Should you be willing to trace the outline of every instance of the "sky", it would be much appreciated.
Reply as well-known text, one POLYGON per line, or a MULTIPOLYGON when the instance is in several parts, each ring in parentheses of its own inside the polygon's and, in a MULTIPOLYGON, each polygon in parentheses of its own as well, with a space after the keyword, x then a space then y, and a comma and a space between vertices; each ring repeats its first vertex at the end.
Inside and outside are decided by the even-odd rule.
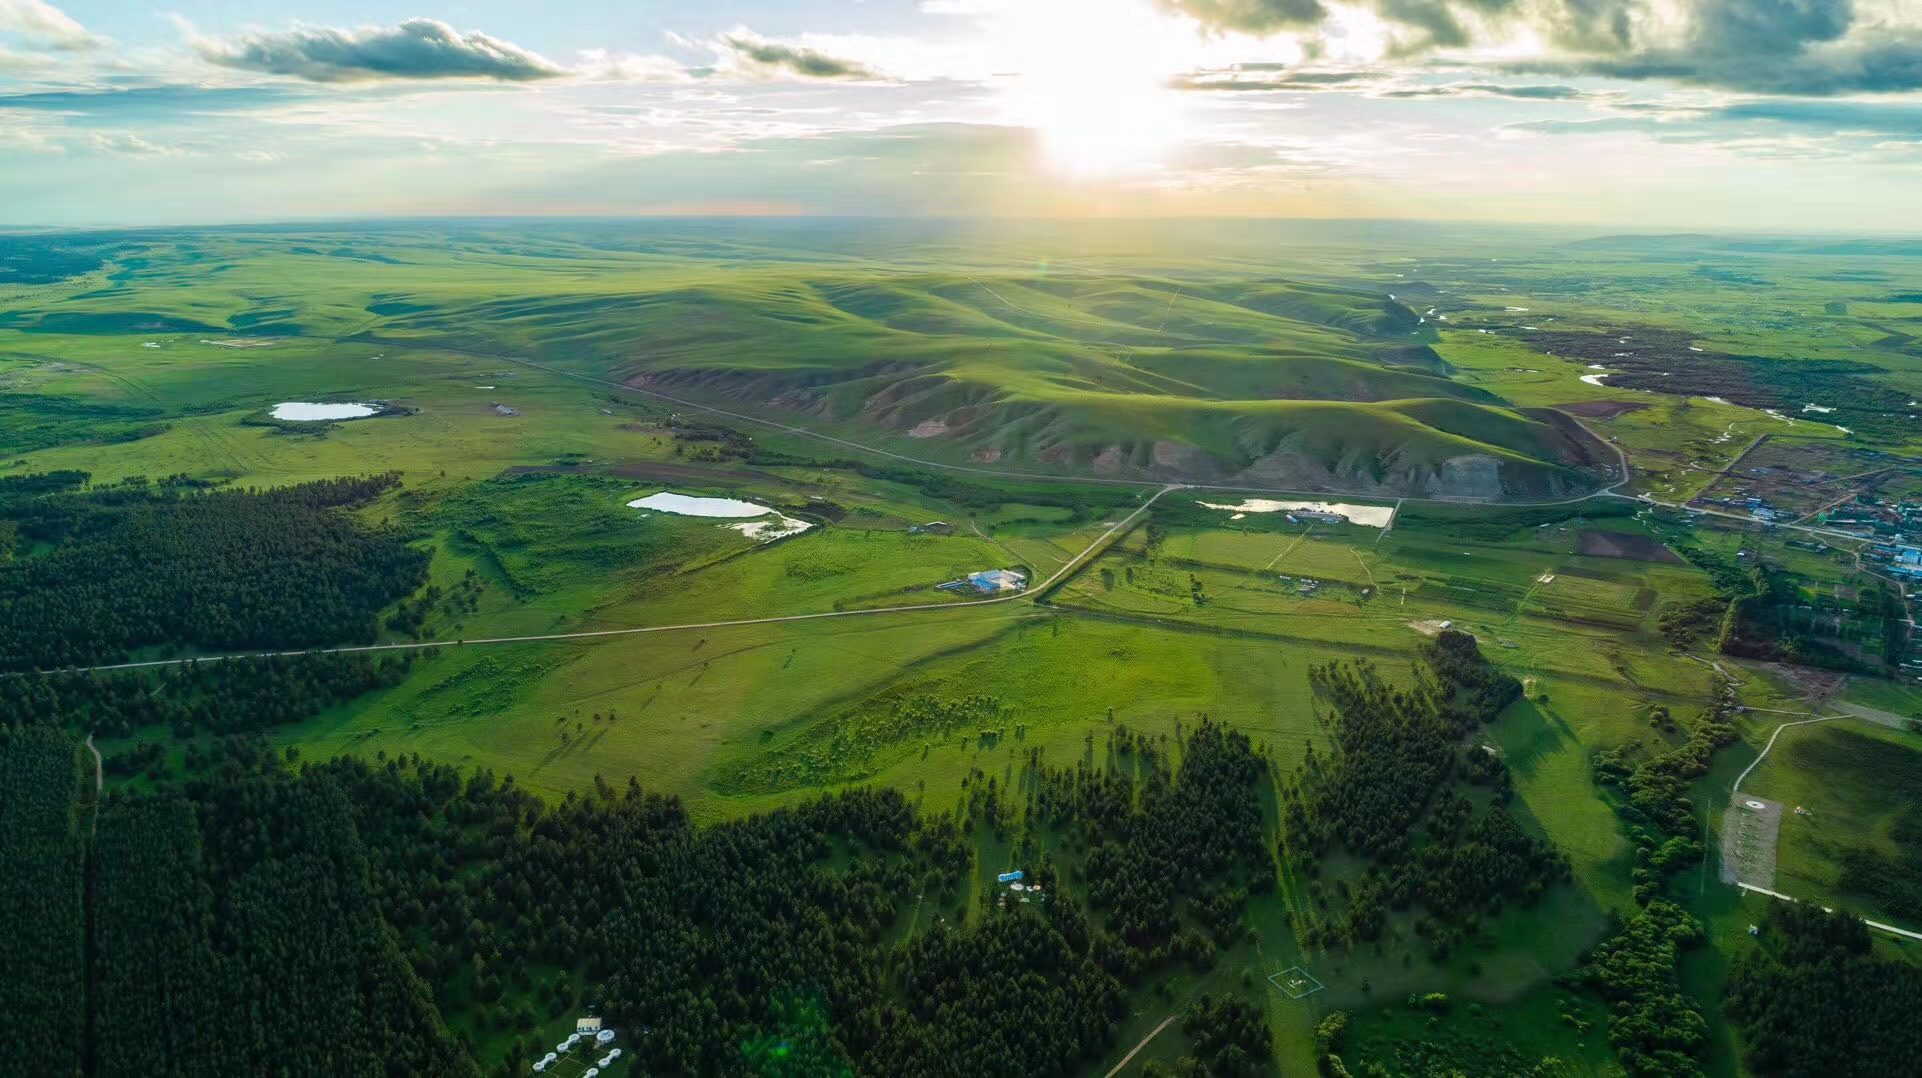
POLYGON ((116 226, 429 215, 1273 216, 1502 220, 1619 228, 1922 232, 1922 2, 1900 0, 460 0, 0 0, 0 226, 116 226))

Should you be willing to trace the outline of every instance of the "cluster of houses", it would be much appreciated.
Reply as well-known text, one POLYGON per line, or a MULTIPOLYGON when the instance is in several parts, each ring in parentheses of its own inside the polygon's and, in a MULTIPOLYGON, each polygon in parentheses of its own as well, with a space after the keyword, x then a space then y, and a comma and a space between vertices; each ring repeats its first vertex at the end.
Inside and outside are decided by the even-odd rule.
POLYGON ((1906 501, 1885 502, 1873 494, 1859 495, 1851 502, 1833 507, 1819 516, 1823 523, 1833 527, 1859 531, 1869 535, 1889 539, 1899 544, 1905 536, 1922 536, 1922 503, 1906 501))
POLYGON ((1874 548, 1875 552, 1883 554, 1888 560, 1887 571, 1896 576, 1916 580, 1922 580, 1922 549, 1914 545, 1905 543, 1899 545, 1885 544, 1874 548))
POLYGON ((1793 520, 1798 514, 1770 506, 1762 496, 1751 493, 1746 487, 1738 487, 1727 497, 1704 496, 1699 499, 1701 503, 1716 506, 1730 511, 1744 512, 1758 520, 1769 522, 1793 520))
POLYGON ((585 1064, 585 1069, 578 1072, 582 1078, 597 1078, 621 1058, 623 1051, 612 1044, 616 1037, 614 1029, 603 1027, 603 1019, 597 1016, 588 1016, 577 1019, 575 1032, 556 1045, 554 1050, 532 1063, 531 1070, 536 1074, 557 1073, 571 1063, 578 1067, 585 1064))

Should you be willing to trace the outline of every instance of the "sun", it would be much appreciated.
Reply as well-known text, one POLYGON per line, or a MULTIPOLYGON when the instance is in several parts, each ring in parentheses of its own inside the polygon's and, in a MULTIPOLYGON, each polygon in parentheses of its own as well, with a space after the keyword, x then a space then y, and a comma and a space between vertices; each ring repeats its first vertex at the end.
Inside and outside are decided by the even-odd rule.
POLYGON ((1170 86, 1175 77, 1189 69, 1186 28, 1163 16, 1146 0, 1034 0, 1009 7, 997 21, 1002 53, 1010 62, 1003 99, 1010 122, 1036 131, 1048 167, 1071 177, 1096 177, 1153 169, 1185 138, 1182 93, 1170 86))

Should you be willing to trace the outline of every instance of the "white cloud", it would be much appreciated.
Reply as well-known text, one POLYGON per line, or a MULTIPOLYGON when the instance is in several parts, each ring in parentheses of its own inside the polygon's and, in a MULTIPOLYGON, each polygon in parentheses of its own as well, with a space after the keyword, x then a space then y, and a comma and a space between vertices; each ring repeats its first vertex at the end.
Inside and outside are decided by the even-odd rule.
POLYGON ((88 145, 96 152, 135 157, 164 157, 179 156, 180 150, 155 144, 131 132, 118 131, 114 132, 95 132, 91 134, 88 145))
POLYGON ((672 58, 656 54, 617 54, 604 49, 590 49, 579 52, 579 62, 571 69, 576 76, 595 81, 634 82, 682 82, 691 80, 695 75, 687 66, 672 58))
POLYGON ((15 34, 42 45, 60 49, 87 49, 100 45, 103 41, 59 9, 43 0, 0 0, 0 32, 15 34))
POLYGON ((12 51, 0 44, 0 74, 46 68, 50 62, 44 56, 24 54, 12 51))

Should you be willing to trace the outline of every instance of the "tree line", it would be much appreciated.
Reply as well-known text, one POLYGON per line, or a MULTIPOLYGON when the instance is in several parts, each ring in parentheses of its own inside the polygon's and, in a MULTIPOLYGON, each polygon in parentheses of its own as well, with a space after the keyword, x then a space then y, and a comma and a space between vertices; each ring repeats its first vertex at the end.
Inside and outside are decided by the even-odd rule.
POLYGON ((1032 829, 1021 847, 1035 847, 1034 829, 1050 830, 1070 840, 1068 850, 1082 856, 1071 877, 1085 888, 1090 906, 1104 915, 1106 926, 1093 941, 1102 966, 1129 983, 1176 960, 1210 964, 1218 948, 1236 941, 1242 930, 1242 913, 1249 891, 1272 889, 1275 869, 1265 838, 1260 794, 1268 776, 1268 763, 1242 734, 1205 719, 1183 739, 1178 765, 1153 741, 1120 726, 1111 735, 1107 765, 1081 759, 1073 768, 1036 768, 1025 818, 1032 829), (1184 911, 1197 923, 1184 925, 1184 911))
POLYGON ((86 1008, 84 977, 85 924, 83 906, 85 855, 80 802, 91 793, 91 776, 84 773, 76 744, 58 731, 43 729, 12 731, 0 728, 0 911, 0 1017, 0 1059, 47 1074, 76 1074, 81 1070, 86 1008))
POLYGON ((360 654, 316 653, 219 662, 193 662, 152 670, 51 673, 0 678, 0 726, 19 727, 56 722, 71 729, 92 731, 105 737, 123 737, 145 727, 164 726, 180 739, 203 733, 221 735, 255 731, 299 720, 399 681, 413 664, 412 654, 376 659, 360 654))
POLYGON ((1634 917, 1600 944, 1587 964, 1571 980, 1600 996, 1612 1008, 1607 1037, 1627 1072, 1636 1078, 1695 1078, 1703 1073, 1699 1060, 1708 1043, 1708 1025, 1699 1007, 1681 987, 1678 970, 1681 953, 1700 945, 1706 939, 1701 925, 1677 904, 1658 897, 1648 902, 1634 917))
MULTIPOLYGON (((1034 902, 970 903, 975 827, 1028 826, 981 782, 977 816, 919 815, 896 790, 853 790, 713 827, 695 827, 679 802, 627 782, 548 802, 489 772, 466 774, 416 757, 307 763, 239 737, 198 772, 154 788, 111 792, 90 841, 79 825, 89 790, 74 741, 45 724, 0 730, 0 880, 15 913, 6 929, 8 1046, 60 1073, 195 1075, 227 1070, 414 1075, 520 1074, 546 1049, 540 1028, 593 1004, 619 1029, 639 1070, 654 1074, 1077 1074, 1108 1049, 1151 957, 1174 961, 1190 916, 1238 933, 1241 896, 1273 877, 1257 797, 1267 765, 1241 735, 1204 723, 1176 765, 1145 739, 1128 739, 1143 772, 1125 815, 1085 820, 1089 842, 1113 845, 1125 873, 1093 921, 1084 902, 1098 880, 1031 860, 1034 902), (1175 923, 1160 919, 1150 875, 1217 895, 1231 917, 1189 901, 1175 923), (94 888, 79 885, 90 854, 94 888)), ((1214 1073, 1246 1073, 1260 1014, 1219 1001, 1192 1019, 1199 1056, 1223 1061, 1214 1073)), ((1035 786, 1036 802, 1070 797, 1075 780, 1065 772, 1035 786)), ((1060 827, 1084 827, 1080 813, 1058 807, 1060 827)))
MULTIPOLYGON (((1633 896, 1640 909, 1624 926, 1620 924, 1573 979, 1610 1003, 1609 1040, 1630 1075, 1684 1078, 1702 1073, 1700 1061, 1708 1046, 1706 1022, 1698 1004, 1680 989, 1677 968, 1681 953, 1703 942, 1703 928, 1690 914, 1665 897, 1670 880, 1704 858, 1693 800, 1688 796, 1689 783, 1707 773, 1715 752, 1737 739, 1732 717, 1736 702, 1734 683, 1725 677, 1717 677, 1717 700, 1692 720, 1680 745, 1648 747, 1641 739, 1597 754, 1592 760, 1594 780, 1605 789, 1634 846, 1633 896)), ((1651 705, 1647 719, 1660 732, 1674 732, 1678 726, 1666 705, 1651 705)))
POLYGON ((1425 913, 1413 923, 1438 961, 1474 932, 1480 919, 1513 902, 1530 905, 1549 888, 1570 878, 1568 860, 1550 844, 1524 831, 1502 807, 1513 789, 1506 767, 1492 750, 1463 741, 1522 695, 1520 683, 1489 664, 1468 634, 1446 631, 1423 649, 1412 687, 1392 687, 1366 662, 1324 664, 1310 670, 1310 682, 1331 706, 1331 753, 1317 754, 1310 743, 1302 767, 1282 788, 1283 856, 1307 878, 1304 941, 1311 945, 1348 945, 1381 939, 1391 912, 1420 907, 1425 913), (1321 862, 1337 850, 1361 856, 1367 863, 1357 880, 1334 880, 1339 909, 1319 878, 1321 862), (1496 795, 1480 810, 1457 784, 1489 785, 1496 795))
POLYGON ((264 491, 227 489, 211 491, 135 482, 81 492, 62 482, 0 499, 8 557, 0 563, 0 670, 33 670, 111 663, 143 647, 229 649, 266 648, 295 649, 374 640, 377 612, 420 587, 431 554, 411 547, 394 529, 368 526, 341 509, 363 505, 399 483, 396 474, 325 480, 264 491))
POLYGON ((1911 961, 1876 955, 1866 925, 1851 915, 1800 903, 1777 903, 1765 915, 1758 947, 1738 959, 1725 978, 1726 1010, 1740 1030, 1750 1066, 1755 1073, 1795 1078, 1851 1078, 1915 1073, 1922 1058, 1922 968, 1911 961))

